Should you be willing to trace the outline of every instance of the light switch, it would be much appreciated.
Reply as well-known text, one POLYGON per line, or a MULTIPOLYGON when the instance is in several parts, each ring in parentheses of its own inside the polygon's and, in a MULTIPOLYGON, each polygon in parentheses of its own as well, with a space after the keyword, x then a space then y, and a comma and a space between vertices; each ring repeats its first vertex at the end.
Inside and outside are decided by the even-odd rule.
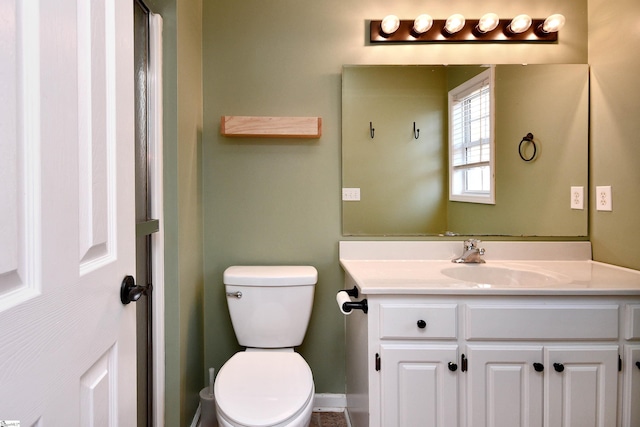
POLYGON ((360 201, 360 188, 342 188, 342 200, 345 201, 360 201))

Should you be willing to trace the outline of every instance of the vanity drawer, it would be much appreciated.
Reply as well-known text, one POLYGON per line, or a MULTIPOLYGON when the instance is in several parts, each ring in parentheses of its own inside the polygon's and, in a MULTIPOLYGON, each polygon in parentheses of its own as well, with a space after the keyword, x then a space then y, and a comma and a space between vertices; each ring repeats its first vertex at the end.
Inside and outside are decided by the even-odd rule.
POLYGON ((586 339, 617 339, 619 331, 619 306, 615 304, 603 305, 493 305, 471 304, 466 306, 465 313, 465 321, 466 339, 471 340, 512 339, 510 340, 553 339, 577 340, 586 339))
POLYGON ((411 339, 427 338, 432 339, 455 339, 457 335, 457 304, 380 304, 380 338, 411 339))
POLYGON ((625 338, 628 340, 633 340, 640 339, 640 304, 628 304, 626 307, 626 320, 625 318, 626 325, 626 329, 625 338))

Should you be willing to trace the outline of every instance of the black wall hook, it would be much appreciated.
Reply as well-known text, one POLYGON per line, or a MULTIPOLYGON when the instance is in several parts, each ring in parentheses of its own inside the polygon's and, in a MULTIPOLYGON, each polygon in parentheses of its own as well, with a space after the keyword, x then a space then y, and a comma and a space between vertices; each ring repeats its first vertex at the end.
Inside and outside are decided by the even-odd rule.
POLYGON ((413 128, 414 138, 417 139, 419 138, 420 129, 416 129, 416 123, 414 120, 413 124, 413 128))
POLYGON ((370 122, 370 136, 373 140, 374 136, 375 130, 372 125, 372 122, 370 122))
POLYGON ((537 151, 536 145, 534 141, 534 137, 532 133, 527 133, 527 135, 523 137, 519 145, 519 154, 522 160, 527 161, 527 162, 531 161, 535 158, 537 151), (523 144, 526 142, 530 142, 533 146, 533 153, 530 158, 525 158, 523 154, 523 144))

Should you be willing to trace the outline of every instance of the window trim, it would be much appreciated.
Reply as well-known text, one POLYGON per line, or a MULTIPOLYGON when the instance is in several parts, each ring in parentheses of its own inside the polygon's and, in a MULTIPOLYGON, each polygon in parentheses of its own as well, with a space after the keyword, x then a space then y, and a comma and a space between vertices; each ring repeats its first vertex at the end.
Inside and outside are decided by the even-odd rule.
POLYGON ((486 70, 482 72, 458 86, 448 92, 448 122, 449 182, 449 201, 464 202, 486 204, 495 204, 495 90, 495 67, 491 66, 486 70), (454 193, 454 181, 456 172, 465 169, 471 169, 464 166, 454 166, 453 161, 454 152, 453 147, 453 108, 455 100, 468 95, 472 93, 482 82, 487 80, 489 83, 489 112, 490 116, 489 121, 490 130, 489 135, 489 147, 490 153, 488 161, 480 162, 472 164, 479 166, 484 165, 488 165, 490 169, 490 188, 488 193, 476 193, 469 191, 458 193, 454 193))

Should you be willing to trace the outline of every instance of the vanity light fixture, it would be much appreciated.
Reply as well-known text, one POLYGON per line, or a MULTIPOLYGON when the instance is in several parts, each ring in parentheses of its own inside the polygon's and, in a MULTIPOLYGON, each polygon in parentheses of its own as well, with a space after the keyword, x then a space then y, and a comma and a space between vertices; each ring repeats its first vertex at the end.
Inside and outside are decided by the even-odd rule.
POLYGON ((554 14, 545 19, 532 19, 529 15, 521 14, 512 19, 501 19, 494 13, 487 13, 479 19, 466 19, 462 14, 454 14, 445 19, 433 19, 430 15, 422 14, 412 20, 403 20, 394 15, 390 15, 381 20, 370 20, 370 43, 425 43, 470 42, 499 43, 503 42, 530 43, 553 43, 558 41, 558 34, 565 22, 564 15, 554 14))
POLYGON ((444 28, 448 34, 454 34, 460 31, 464 28, 465 24, 465 19, 463 15, 459 14, 453 14, 447 18, 444 28))
POLYGON ((515 34, 520 34, 526 31, 531 27, 532 21, 531 17, 525 14, 522 14, 515 17, 511 22, 508 27, 509 31, 515 34))
POLYGON ((421 14, 414 20, 413 31, 416 35, 422 34, 430 30, 433 24, 433 19, 430 15, 426 14, 421 14))
POLYGON ((554 14, 545 19, 545 20, 541 27, 539 27, 542 32, 546 33, 550 33, 557 32, 564 27, 565 21, 565 17, 561 14, 554 14))
POLYGON ((494 30, 498 26, 499 22, 499 18, 497 14, 493 13, 487 13, 481 17, 477 26, 476 25, 476 30, 481 33, 484 34, 494 30))
POLYGON ((387 15, 382 21, 380 25, 380 29, 382 34, 389 36, 396 32, 400 25, 400 21, 398 17, 394 15, 387 15))

